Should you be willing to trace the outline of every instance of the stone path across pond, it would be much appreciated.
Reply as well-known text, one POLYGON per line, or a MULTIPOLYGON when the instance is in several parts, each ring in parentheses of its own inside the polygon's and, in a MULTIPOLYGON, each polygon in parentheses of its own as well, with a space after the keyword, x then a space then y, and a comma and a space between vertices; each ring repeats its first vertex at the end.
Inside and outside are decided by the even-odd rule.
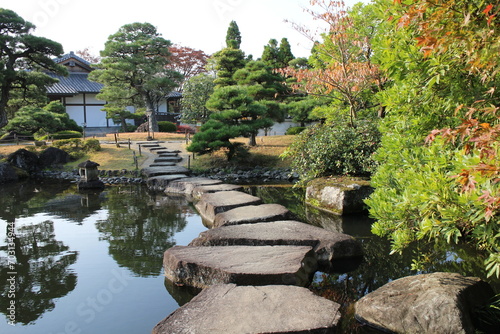
POLYGON ((245 193, 242 187, 211 179, 190 177, 190 172, 185 166, 182 147, 179 143, 146 142, 141 144, 141 151, 147 151, 150 156, 143 165, 142 173, 147 179, 147 185, 152 190, 183 195, 193 201, 205 225, 213 228, 201 234, 187 246, 176 246, 165 251, 164 259, 165 278, 180 286, 189 286, 204 289, 199 295, 164 319, 153 330, 154 334, 184 333, 333 333, 340 317, 338 304, 314 295, 307 289, 318 266, 322 269, 331 269, 336 259, 358 259, 362 257, 362 249, 359 243, 351 237, 344 234, 331 232, 297 221, 287 209, 277 204, 264 204, 260 198, 245 193))

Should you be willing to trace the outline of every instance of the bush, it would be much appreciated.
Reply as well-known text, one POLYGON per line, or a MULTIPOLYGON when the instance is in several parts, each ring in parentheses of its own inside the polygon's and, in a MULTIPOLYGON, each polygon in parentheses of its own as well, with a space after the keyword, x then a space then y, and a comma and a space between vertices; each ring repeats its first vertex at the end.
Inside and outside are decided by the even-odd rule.
POLYGON ((291 166, 293 171, 299 174, 302 180, 325 176, 336 175, 367 176, 374 172, 376 164, 372 156, 379 146, 380 136, 377 127, 373 122, 364 121, 359 123, 356 127, 333 127, 326 125, 318 125, 308 128, 299 135, 289 148, 283 153, 282 157, 291 158, 291 166))
POLYGON ((83 136, 81 132, 75 131, 67 130, 65 131, 60 131, 52 134, 40 136, 37 135, 36 138, 38 140, 47 140, 51 138, 55 140, 69 139, 82 138, 83 136))
POLYGON ((84 152, 94 152, 101 151, 102 148, 101 148, 99 140, 95 139, 88 139, 83 142, 82 148, 84 152))
POLYGON ((297 135, 303 132, 306 128, 307 127, 291 127, 286 130, 285 135, 297 135))
POLYGON ((76 160, 83 157, 86 153, 91 152, 100 151, 101 147, 99 141, 96 139, 89 139, 84 141, 80 139, 74 138, 72 139, 66 139, 55 141, 52 146, 60 149, 66 152, 70 155, 72 159, 76 160))
POLYGON ((121 127, 119 131, 120 132, 127 132, 125 133, 131 132, 135 132, 137 130, 138 126, 130 124, 128 124, 127 123, 126 128, 124 131, 121 127))
POLYGON ((177 127, 174 123, 166 121, 160 121, 159 123, 158 121, 159 132, 175 132, 177 131, 177 127))

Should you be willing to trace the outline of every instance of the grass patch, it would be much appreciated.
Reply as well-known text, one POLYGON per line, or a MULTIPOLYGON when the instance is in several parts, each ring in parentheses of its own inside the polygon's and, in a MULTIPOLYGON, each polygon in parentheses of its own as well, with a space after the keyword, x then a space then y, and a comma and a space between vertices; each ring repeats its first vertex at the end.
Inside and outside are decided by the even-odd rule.
MULTIPOLYGON (((224 151, 220 151, 210 155, 196 155, 195 159, 191 161, 191 165, 192 169, 201 171, 213 168, 246 168, 258 166, 264 167, 285 168, 290 166, 290 159, 283 160, 280 156, 293 141, 294 136, 266 136, 257 138, 257 146, 253 147, 247 147, 249 150, 249 154, 243 157, 234 157, 231 161, 227 161, 224 151)), ((246 144, 249 140, 246 138, 238 138, 233 141, 246 144)))
MULTIPOLYGON (((65 170, 69 170, 76 169, 78 164, 87 160, 91 160, 100 164, 99 169, 104 170, 119 170, 124 169, 131 170, 135 170, 135 166, 133 156, 133 150, 129 150, 127 146, 123 145, 119 148, 112 144, 101 144, 102 151, 85 154, 81 159, 67 163, 64 167, 65 170)), ((8 146, 0 146, 0 155, 6 156, 20 149, 25 149, 34 150, 34 146, 20 145, 10 145, 8 146)), ((142 156, 138 156, 138 165, 140 166, 148 157, 144 155, 142 156)), ((36 148, 36 152, 39 154, 46 148, 44 147, 40 148, 36 148)))
MULTIPOLYGON (((147 132, 131 132, 127 133, 117 133, 117 137, 118 141, 125 141, 129 139, 133 141, 146 141, 148 136, 147 132)), ((187 137, 183 134, 179 133, 172 133, 157 132, 149 134, 156 140, 183 140, 187 137)), ((106 135, 105 137, 97 137, 96 139, 104 140, 109 141, 114 141, 116 135, 111 133, 106 135)))
MULTIPOLYGON (((116 145, 101 144, 101 151, 89 153, 80 159, 69 163, 65 165, 65 169, 71 170, 72 169, 76 169, 78 164, 87 160, 91 160, 100 164, 99 169, 102 170, 119 170, 124 169, 131 170, 135 170, 133 155, 134 150, 129 150, 126 146, 118 148, 116 145)), ((142 162, 146 160, 146 156, 138 156, 137 154, 138 162, 139 167, 142 162)))

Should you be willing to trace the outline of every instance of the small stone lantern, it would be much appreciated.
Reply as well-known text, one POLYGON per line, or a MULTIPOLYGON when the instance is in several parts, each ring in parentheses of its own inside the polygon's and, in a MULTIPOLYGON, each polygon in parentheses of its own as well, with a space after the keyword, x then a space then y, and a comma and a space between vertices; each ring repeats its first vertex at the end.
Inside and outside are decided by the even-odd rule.
POLYGON ((87 189, 104 188, 104 183, 99 180, 99 173, 97 168, 99 165, 98 163, 88 160, 78 165, 79 170, 80 180, 77 185, 79 189, 87 189))

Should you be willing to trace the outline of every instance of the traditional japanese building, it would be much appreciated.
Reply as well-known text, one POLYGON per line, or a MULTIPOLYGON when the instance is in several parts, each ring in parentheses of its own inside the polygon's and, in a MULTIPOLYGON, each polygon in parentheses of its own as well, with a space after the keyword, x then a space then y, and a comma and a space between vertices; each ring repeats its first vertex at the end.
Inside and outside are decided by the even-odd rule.
MULTIPOLYGON (((67 77, 49 73, 52 77, 57 78, 59 82, 47 88, 47 94, 50 100, 54 100, 61 101, 66 108, 67 113, 78 125, 90 128, 114 128, 118 126, 111 120, 106 117, 106 112, 102 110, 107 101, 98 100, 96 97, 104 85, 89 80, 88 75, 93 69, 90 63, 72 52, 71 52, 53 60, 55 62, 66 67, 69 74, 67 77)), ((175 121, 179 112, 179 101, 183 96, 177 92, 172 92, 165 98, 165 102, 160 105, 157 111, 157 120, 162 120, 175 121)), ((134 107, 130 107, 130 111, 134 111, 134 107)))

